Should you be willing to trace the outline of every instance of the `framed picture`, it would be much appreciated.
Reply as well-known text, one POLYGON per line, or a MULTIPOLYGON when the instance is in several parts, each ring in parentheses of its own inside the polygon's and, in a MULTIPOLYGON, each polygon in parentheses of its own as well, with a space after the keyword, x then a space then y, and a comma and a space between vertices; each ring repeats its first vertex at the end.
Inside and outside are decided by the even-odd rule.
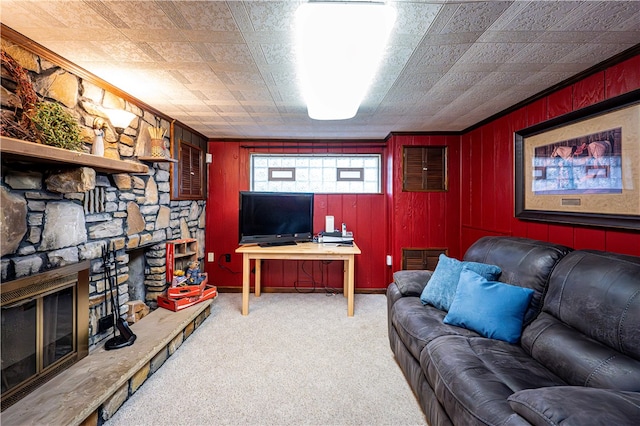
POLYGON ((522 130, 515 133, 515 216, 520 219, 632 229, 640 229, 640 89, 522 130))

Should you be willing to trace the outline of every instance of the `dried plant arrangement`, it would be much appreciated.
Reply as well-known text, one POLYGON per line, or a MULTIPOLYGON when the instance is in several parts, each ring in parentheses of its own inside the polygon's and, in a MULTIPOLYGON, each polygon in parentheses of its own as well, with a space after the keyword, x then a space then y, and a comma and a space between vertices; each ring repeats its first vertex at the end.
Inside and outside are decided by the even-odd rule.
POLYGON ((0 51, 1 64, 9 74, 16 85, 15 92, 20 101, 20 105, 16 105, 14 111, 8 110, 2 110, 0 122, 0 135, 12 137, 33 142, 36 142, 36 130, 31 118, 36 113, 36 106, 38 98, 30 78, 26 70, 12 57, 5 50, 0 51))
POLYGON ((150 134, 151 139, 163 139, 167 131, 163 128, 157 127, 149 127, 148 130, 150 134))
POLYGON ((36 104, 36 112, 31 119, 35 125, 38 138, 37 141, 44 144, 75 151, 83 151, 83 145, 78 124, 69 113, 64 110, 58 103, 48 102, 40 102, 36 104))

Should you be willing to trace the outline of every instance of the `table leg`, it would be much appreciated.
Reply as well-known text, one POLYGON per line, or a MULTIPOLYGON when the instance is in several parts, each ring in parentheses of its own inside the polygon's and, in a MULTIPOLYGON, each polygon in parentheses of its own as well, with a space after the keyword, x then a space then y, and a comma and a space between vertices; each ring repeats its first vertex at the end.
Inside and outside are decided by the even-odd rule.
POLYGON ((343 296, 344 298, 348 298, 348 259, 344 259, 343 262, 343 296))
POLYGON ((243 269, 242 276, 243 282, 242 305, 242 315, 246 316, 249 312, 249 304, 250 282, 250 260, 248 254, 243 254, 243 269))
POLYGON ((354 316, 354 285, 355 287, 354 278, 354 256, 349 256, 348 260, 345 260, 346 266, 347 290, 348 316, 350 317, 354 316))
POLYGON ((255 259, 255 295, 256 297, 260 297, 261 293, 261 259, 255 259))

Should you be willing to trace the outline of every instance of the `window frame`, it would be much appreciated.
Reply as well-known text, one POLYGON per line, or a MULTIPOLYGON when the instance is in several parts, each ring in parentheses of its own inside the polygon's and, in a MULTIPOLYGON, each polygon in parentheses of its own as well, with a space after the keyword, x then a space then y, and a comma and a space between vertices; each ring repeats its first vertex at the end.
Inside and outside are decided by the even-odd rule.
MULTIPOLYGON (((382 153, 344 153, 338 152, 316 153, 279 153, 257 152, 249 152, 249 187, 251 191, 288 192, 312 192, 318 194, 353 195, 376 195, 383 194, 384 182, 384 167, 383 163, 384 159, 382 153), (270 158, 324 158, 330 157, 338 160, 346 157, 355 158, 375 158, 377 164, 376 171, 377 175, 376 182, 377 187, 376 191, 362 191, 358 192, 337 190, 333 191, 328 191, 323 188, 316 190, 311 189, 305 190, 282 191, 277 189, 256 189, 256 181, 255 177, 256 169, 255 163, 257 159, 270 158)), ((334 168, 335 183, 344 183, 361 182, 365 185, 365 167, 359 167, 336 165, 334 168), (339 171, 344 169, 349 170, 358 169, 362 171, 362 179, 339 179, 339 171)), ((269 176, 269 170, 274 168, 289 169, 297 169, 297 167, 288 165, 282 166, 273 166, 267 165, 266 169, 269 176)), ((294 179, 281 179, 277 181, 285 181, 296 182, 295 178, 300 175, 296 170, 293 171, 294 179)), ((331 170, 331 167, 326 167, 326 170, 331 170)), ((271 179, 268 181, 276 181, 271 179)), ((324 178, 321 182, 325 182, 324 178)))

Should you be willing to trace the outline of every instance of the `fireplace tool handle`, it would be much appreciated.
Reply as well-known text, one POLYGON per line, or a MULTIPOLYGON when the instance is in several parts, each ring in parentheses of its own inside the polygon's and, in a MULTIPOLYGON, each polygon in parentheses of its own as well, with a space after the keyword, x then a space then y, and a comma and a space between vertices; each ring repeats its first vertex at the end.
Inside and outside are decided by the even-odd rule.
POLYGON ((132 345, 137 337, 130 328, 127 322, 119 315, 119 293, 117 279, 117 269, 115 249, 111 249, 107 254, 105 261, 105 270, 107 274, 107 279, 109 286, 109 290, 111 297, 112 313, 114 321, 114 337, 108 340, 105 344, 105 349, 107 350, 118 349, 123 347, 132 345), (111 271, 112 264, 115 270, 115 278, 111 271), (116 334, 116 328, 120 332, 120 336, 116 334), (114 299, 114 286, 116 295, 114 299))

